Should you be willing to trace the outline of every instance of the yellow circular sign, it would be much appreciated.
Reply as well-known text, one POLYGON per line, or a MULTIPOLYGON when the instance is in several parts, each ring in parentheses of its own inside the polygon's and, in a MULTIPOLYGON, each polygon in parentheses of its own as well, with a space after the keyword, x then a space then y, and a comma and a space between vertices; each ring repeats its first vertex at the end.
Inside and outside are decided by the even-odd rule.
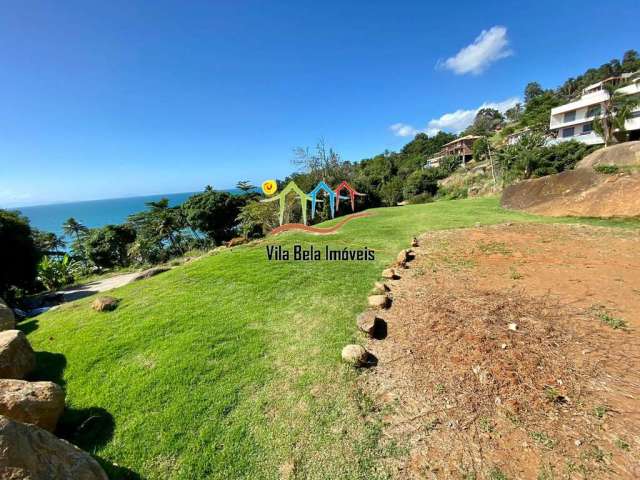
POLYGON ((278 188, 277 184, 275 180, 266 180, 266 181, 262 183, 262 189, 265 194, 269 196, 272 195, 277 192, 278 188))

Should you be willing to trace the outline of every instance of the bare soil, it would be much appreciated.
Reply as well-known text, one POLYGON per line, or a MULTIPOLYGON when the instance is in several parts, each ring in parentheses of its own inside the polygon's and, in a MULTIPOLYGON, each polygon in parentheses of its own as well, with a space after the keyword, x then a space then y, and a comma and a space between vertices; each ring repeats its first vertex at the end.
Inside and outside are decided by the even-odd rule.
POLYGON ((640 216, 640 174, 634 173, 640 165, 640 142, 629 142, 600 149, 588 155, 577 164, 575 169, 539 178, 527 180, 508 186, 503 193, 501 203, 505 208, 521 210, 542 215, 553 216, 620 217, 633 217, 640 216), (594 167, 599 165, 615 165, 624 169, 633 168, 630 172, 609 175, 596 172, 594 167))
POLYGON ((385 413, 384 438, 399 449, 399 454, 385 460, 399 478, 536 479, 583 478, 640 478, 640 341, 640 234, 632 231, 583 226, 518 224, 430 233, 420 238, 420 247, 414 249, 416 256, 398 280, 389 282, 394 304, 382 315, 388 323, 388 336, 383 340, 371 340, 368 348, 378 359, 378 366, 360 377, 365 389, 385 413))

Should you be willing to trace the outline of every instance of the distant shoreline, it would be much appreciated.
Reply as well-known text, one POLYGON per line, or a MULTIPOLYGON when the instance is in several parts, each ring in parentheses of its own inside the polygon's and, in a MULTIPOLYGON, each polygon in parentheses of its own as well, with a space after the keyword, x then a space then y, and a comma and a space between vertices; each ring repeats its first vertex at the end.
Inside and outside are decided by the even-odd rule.
MULTIPOLYGON (((112 224, 121 224, 126 222, 128 216, 146 209, 146 203, 168 197, 170 206, 174 207, 180 205, 190 197, 201 192, 181 192, 177 193, 150 195, 70 202, 11 208, 7 210, 18 211, 28 218, 32 227, 48 232, 52 232, 62 237, 64 236, 62 225, 68 218, 72 217, 89 228, 97 228, 112 224)), ((239 189, 228 189, 222 190, 234 194, 242 193, 239 189)))

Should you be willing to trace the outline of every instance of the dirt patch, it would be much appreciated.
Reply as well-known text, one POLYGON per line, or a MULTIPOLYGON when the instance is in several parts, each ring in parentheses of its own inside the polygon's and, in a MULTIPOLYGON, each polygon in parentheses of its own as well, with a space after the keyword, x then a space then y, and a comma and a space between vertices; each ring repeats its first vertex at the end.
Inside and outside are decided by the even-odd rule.
POLYGON ((508 186, 504 191, 502 198, 502 206, 511 209, 523 210, 533 213, 551 216, 624 217, 640 216, 640 174, 628 172, 610 175, 598 173, 592 167, 600 165, 615 165, 625 168, 640 166, 640 142, 628 142, 623 144, 600 149, 587 156, 577 164, 575 169, 558 174, 524 181, 508 186))
POLYGON ((389 327, 386 340, 370 342, 369 350, 379 358, 378 367, 362 376, 362 381, 386 413, 385 438, 408 451, 397 460, 387 460, 400 478, 540 478, 638 478, 640 474, 640 372, 640 346, 637 335, 640 324, 640 235, 634 232, 582 226, 538 225, 515 225, 433 233, 422 237, 416 257, 400 281, 392 281, 393 306, 384 315, 389 327))
POLYGON ((504 190, 501 203, 504 208, 522 210, 536 214, 552 216, 618 217, 632 217, 640 215, 640 174, 623 173, 610 175, 598 173, 591 169, 584 168, 563 172, 558 174, 520 182, 509 186, 504 190))

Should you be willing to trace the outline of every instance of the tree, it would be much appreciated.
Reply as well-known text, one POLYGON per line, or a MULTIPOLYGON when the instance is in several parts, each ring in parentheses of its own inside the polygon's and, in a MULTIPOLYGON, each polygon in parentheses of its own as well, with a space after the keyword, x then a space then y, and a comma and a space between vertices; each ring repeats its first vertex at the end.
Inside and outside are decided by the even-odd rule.
POLYGON ((521 103, 515 103, 517 104, 513 107, 505 111, 505 118, 510 122, 515 122, 519 121, 522 115, 524 109, 523 108, 521 103))
POLYGON ((485 136, 489 135, 497 129, 504 121, 504 116, 497 109, 489 108, 481 108, 476 115, 473 124, 465 130, 465 134, 469 134, 485 136))
POLYGON ((36 246, 42 255, 59 256, 64 255, 64 250, 66 246, 64 239, 51 232, 44 232, 36 229, 32 229, 34 239, 36 246))
POLYGON ((633 109, 640 103, 637 97, 623 94, 618 90, 623 86, 609 83, 602 86, 608 93, 607 99, 601 103, 601 113, 593 120, 593 130, 604 139, 605 147, 610 145, 627 139, 626 121, 631 117, 633 109))
POLYGON ((634 73, 640 70, 640 58, 636 50, 629 50, 624 53, 622 62, 621 67, 622 72, 627 73, 634 73))
POLYGON ((239 189, 245 194, 249 193, 255 189, 255 188, 254 184, 253 186, 250 181, 239 181, 236 186, 239 189))
POLYGON ((108 225, 102 228, 90 229, 87 235, 83 238, 84 250, 89 260, 99 268, 112 268, 118 266, 125 266, 129 263, 128 258, 128 248, 136 239, 136 232, 130 225, 108 225))
POLYGON ((544 90, 538 82, 531 82, 526 85, 524 92, 525 103, 527 103, 533 99, 543 94, 544 90))
MULTIPOLYGON (((179 207, 170 207, 168 198, 163 198, 157 201, 147 202, 148 210, 134 214, 129 216, 128 221, 135 229, 137 242, 145 245, 146 248, 154 248, 154 251, 165 251, 159 260, 154 254, 154 261, 162 260, 162 257, 169 257, 182 254, 184 250, 180 233, 186 227, 185 218, 179 207)), ((152 260, 146 259, 143 254, 142 261, 148 262, 152 260)), ((138 249, 140 253, 144 254, 144 249, 138 249)))
POLYGON ((403 193, 403 184, 399 177, 394 177, 382 186, 380 190, 381 196, 385 204, 389 206, 394 206, 402 199, 403 193))
POLYGON ((88 228, 79 222, 75 218, 71 217, 65 221, 62 226, 64 234, 70 237, 75 236, 76 241, 80 241, 82 235, 84 235, 88 232, 88 228))
POLYGON ((218 244, 234 236, 236 224, 236 219, 240 212, 240 208, 244 205, 246 199, 232 195, 226 192, 216 191, 211 189, 199 194, 194 195, 181 205, 181 210, 188 223, 195 229, 205 234, 213 243, 218 244))
POLYGON ((18 213, 0 209, 0 296, 6 298, 6 294, 11 287, 16 287, 22 289, 32 289, 37 273, 37 266, 41 257, 34 240, 33 231, 30 226, 28 219, 18 213))
POLYGON ((240 230, 245 238, 257 236, 265 236, 269 231, 278 226, 279 222, 278 217, 278 209, 275 202, 264 203, 256 201, 251 201, 242 207, 240 213, 236 219, 240 226, 240 230))
POLYGON ((348 162, 343 162, 339 154, 331 148, 326 145, 325 140, 321 138, 315 147, 315 151, 311 151, 308 147, 298 147, 294 149, 294 158, 291 162, 297 166, 304 172, 308 174, 314 185, 321 180, 329 184, 339 183, 341 181, 347 179, 349 168, 348 162))

